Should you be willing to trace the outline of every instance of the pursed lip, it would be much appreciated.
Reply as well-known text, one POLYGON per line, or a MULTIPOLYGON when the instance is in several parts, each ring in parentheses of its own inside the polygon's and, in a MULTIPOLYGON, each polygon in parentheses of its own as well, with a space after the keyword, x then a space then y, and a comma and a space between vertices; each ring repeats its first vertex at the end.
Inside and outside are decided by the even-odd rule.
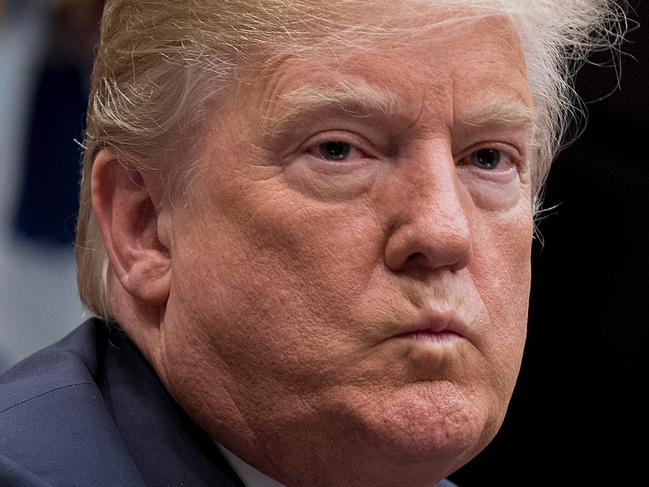
POLYGON ((456 335, 461 338, 467 338, 467 324, 453 313, 438 314, 430 313, 420 320, 416 321, 405 326, 390 338, 402 338, 422 336, 427 334, 433 336, 449 336, 456 335))

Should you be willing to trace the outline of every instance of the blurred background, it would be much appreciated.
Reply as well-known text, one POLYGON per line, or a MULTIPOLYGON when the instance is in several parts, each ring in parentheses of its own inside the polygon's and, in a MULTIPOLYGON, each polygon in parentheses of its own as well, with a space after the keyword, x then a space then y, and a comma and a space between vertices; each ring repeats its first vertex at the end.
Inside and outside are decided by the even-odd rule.
MULTIPOLYGON (((631 18, 642 26, 630 32, 617 68, 611 68, 611 52, 594 56, 600 66, 586 66, 577 78, 578 91, 588 104, 589 124, 580 140, 563 152, 554 166, 547 185, 546 212, 540 227, 544 242, 535 241, 528 344, 520 377, 504 427, 491 445, 471 463, 451 477, 461 486, 592 485, 643 485, 645 444, 648 437, 646 394, 649 351, 649 156, 646 144, 649 137, 649 5, 646 1, 632 0, 631 18)), ((93 47, 96 41, 101 0, 0 0, 0 372, 35 350, 55 341, 82 321, 84 314, 77 298, 72 244, 76 212, 81 140, 93 47)))
POLYGON ((98 38, 98 24, 103 2, 94 0, 0 0, 0 372, 31 352, 57 340, 82 321, 83 313, 76 293, 73 247, 77 202, 80 150, 94 46, 98 38))

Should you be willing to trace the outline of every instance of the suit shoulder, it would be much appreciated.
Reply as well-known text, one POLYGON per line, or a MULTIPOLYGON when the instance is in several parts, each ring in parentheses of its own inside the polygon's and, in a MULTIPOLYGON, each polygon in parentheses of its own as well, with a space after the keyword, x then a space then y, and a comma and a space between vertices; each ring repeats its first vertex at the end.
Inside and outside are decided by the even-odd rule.
POLYGON ((75 330, 59 342, 34 354, 19 363, 0 377, 0 421, 5 412, 17 408, 28 408, 29 402, 37 398, 41 398, 49 394, 80 386, 90 386, 94 384, 98 366, 97 354, 98 350, 98 325, 97 320, 89 320, 75 330))
POLYGON ((64 485, 129 486, 142 485, 140 476, 117 430, 97 382, 101 375, 102 349, 105 345, 101 330, 102 322, 94 320, 85 323, 59 342, 29 357, 0 377, 0 485, 64 485), (114 477, 119 470, 124 483, 114 477))

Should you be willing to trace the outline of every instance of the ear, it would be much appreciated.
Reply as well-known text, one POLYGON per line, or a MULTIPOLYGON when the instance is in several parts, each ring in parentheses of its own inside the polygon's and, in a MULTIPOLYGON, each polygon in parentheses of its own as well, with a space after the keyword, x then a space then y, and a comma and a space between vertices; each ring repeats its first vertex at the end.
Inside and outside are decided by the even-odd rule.
POLYGON ((171 258, 169 244, 168 214, 158 210, 155 203, 160 192, 153 179, 135 170, 128 169, 111 150, 102 150, 95 158, 91 179, 94 216, 101 231, 111 268, 124 290, 142 304, 158 308, 165 305, 169 296, 171 272, 171 258))

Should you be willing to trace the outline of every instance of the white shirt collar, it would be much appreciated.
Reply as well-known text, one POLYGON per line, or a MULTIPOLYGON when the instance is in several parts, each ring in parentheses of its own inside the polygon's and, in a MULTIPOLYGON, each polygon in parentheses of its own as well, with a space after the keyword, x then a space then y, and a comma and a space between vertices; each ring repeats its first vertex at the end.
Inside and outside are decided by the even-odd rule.
POLYGON ((227 461, 243 482, 246 487, 285 487, 284 485, 279 483, 253 467, 231 452, 219 443, 215 442, 216 445, 225 457, 227 461))

